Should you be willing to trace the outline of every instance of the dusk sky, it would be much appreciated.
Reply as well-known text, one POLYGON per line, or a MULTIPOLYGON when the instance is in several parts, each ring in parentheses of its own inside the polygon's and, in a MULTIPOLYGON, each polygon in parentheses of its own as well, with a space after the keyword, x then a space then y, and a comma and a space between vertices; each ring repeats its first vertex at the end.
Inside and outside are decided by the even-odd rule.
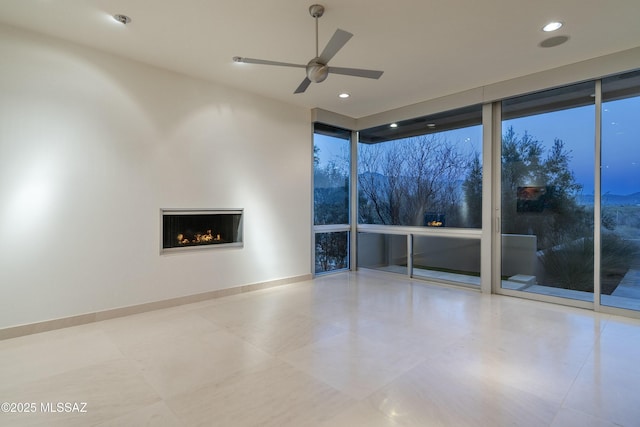
POLYGON ((602 189, 603 193, 621 194, 625 195, 640 192, 640 97, 636 97, 607 103, 604 104, 603 119, 603 151, 602 189))
MULTIPOLYGON (((602 193, 625 195, 640 192, 640 97, 603 103, 602 152, 602 193)), ((555 137, 563 140, 566 149, 571 151, 571 166, 577 181, 583 185, 583 195, 593 195, 594 182, 595 142, 595 106, 588 106, 511 120, 503 122, 503 130, 511 124, 519 135, 526 131, 543 143, 545 147, 551 147, 555 137)))
POLYGON ((593 194, 594 182, 594 167, 595 149, 594 144, 595 136, 595 106, 587 106, 583 107, 502 121, 503 134, 508 127, 512 126, 518 136, 522 136, 526 132, 541 143, 546 148, 545 155, 552 146, 556 137, 564 142, 565 150, 570 151, 571 165, 577 182, 583 186, 583 194, 593 194))

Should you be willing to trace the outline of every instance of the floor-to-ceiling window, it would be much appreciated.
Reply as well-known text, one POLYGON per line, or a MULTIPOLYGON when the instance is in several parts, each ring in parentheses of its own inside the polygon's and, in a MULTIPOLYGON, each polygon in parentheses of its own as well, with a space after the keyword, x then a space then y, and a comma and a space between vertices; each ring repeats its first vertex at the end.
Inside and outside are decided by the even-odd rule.
POLYGON ((593 302, 594 280, 594 195, 595 82, 588 82, 510 99, 502 101, 501 182, 501 288, 593 302))
POLYGON ((473 234, 482 224, 482 107, 478 105, 377 127, 360 131, 358 149, 358 266, 432 279, 442 280, 476 286, 480 284, 480 233, 473 234), (468 234, 450 232, 455 229, 475 230, 468 234))
POLYGON ((601 297, 600 301, 602 305, 635 310, 640 310, 640 70, 610 77, 602 80, 601 175, 601 259, 600 263, 601 297))
POLYGON ((315 273, 321 273, 349 268, 349 206, 350 170, 350 146, 351 132, 341 129, 317 123, 314 127, 313 153, 314 175, 314 213, 315 273))

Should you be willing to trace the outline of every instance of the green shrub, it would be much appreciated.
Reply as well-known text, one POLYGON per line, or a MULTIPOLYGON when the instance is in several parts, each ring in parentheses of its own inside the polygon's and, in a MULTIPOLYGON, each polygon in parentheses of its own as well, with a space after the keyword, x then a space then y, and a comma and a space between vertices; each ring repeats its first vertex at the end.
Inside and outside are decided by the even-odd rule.
MULTIPOLYGON (((562 288, 588 292, 593 292, 593 283, 594 247, 592 238, 583 238, 555 246, 542 252, 541 261, 545 269, 545 284, 562 288)), ((627 272, 638 252, 637 246, 632 242, 623 239, 618 235, 611 233, 603 233, 601 244, 601 280, 602 293, 611 294, 623 276, 627 272)))

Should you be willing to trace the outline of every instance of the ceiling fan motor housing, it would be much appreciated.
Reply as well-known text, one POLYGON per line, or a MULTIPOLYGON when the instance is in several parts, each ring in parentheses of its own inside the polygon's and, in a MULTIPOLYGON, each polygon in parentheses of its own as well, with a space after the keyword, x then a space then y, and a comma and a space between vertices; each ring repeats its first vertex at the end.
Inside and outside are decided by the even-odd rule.
POLYGON ((307 64, 306 71, 308 79, 313 82, 318 83, 323 82, 327 78, 329 70, 328 66, 319 62, 317 57, 315 58, 307 64))

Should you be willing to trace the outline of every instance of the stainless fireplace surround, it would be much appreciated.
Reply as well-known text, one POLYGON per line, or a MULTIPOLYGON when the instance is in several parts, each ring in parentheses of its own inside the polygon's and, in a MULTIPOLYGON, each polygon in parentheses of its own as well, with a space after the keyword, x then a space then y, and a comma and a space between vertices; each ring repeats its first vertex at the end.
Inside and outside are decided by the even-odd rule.
POLYGON ((243 247, 243 209, 160 209, 160 227, 161 231, 160 246, 160 253, 173 253, 192 250, 199 250, 216 248, 243 247))

